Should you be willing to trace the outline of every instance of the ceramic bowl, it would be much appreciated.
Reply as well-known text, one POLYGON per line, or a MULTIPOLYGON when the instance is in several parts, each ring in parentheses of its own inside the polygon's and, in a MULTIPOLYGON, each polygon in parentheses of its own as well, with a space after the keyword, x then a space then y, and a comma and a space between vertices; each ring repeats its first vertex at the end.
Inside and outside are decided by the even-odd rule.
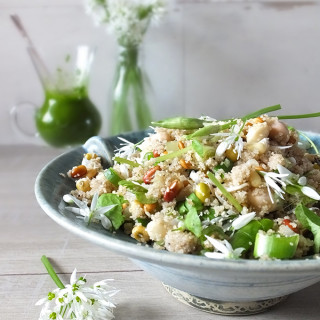
MULTIPOLYGON (((81 161, 84 153, 93 151, 103 157, 105 168, 111 164, 114 149, 118 146, 120 141, 115 137, 103 139, 94 136, 82 146, 65 153, 53 160, 42 169, 37 178, 35 185, 35 192, 37 200, 44 211, 57 223, 68 230, 89 241, 132 259, 135 263, 161 281, 169 292, 180 301, 208 312, 235 315, 244 315, 261 312, 284 299, 288 295, 320 281, 320 259, 314 258, 299 260, 275 261, 243 260, 215 260, 200 256, 173 253, 137 244, 135 240, 120 231, 115 233, 110 233, 97 224, 86 225, 73 214, 63 209, 65 205, 62 199, 63 195, 74 189, 74 181, 61 175, 81 161)), ((140 141, 148 132, 143 131, 121 135, 128 140, 134 142, 140 141)), ((317 143, 320 139, 320 135, 308 133, 310 137, 317 143)))

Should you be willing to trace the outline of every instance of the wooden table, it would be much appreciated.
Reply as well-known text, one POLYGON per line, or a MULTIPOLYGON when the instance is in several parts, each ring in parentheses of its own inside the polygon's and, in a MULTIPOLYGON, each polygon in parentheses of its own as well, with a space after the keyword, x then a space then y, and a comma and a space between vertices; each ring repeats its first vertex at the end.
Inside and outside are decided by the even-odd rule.
MULTIPOLYGON (((121 290, 116 297, 117 307, 115 311, 116 319, 135 319, 139 320, 166 319, 221 319, 226 320, 234 317, 212 315, 198 311, 177 301, 167 293, 161 283, 135 265, 127 258, 108 251, 93 244, 85 241, 70 233, 52 221, 41 209, 36 202, 34 194, 34 181, 39 170, 50 160, 63 151, 37 146, 20 146, 16 147, 2 146, 0 156, 0 191, 1 199, 0 222, 0 320, 34 320, 39 317, 40 308, 33 305, 37 300, 45 296, 49 291, 54 289, 55 285, 47 274, 40 260, 43 253, 51 258, 62 281, 67 282, 72 271, 76 266, 79 274, 86 274, 89 283, 108 278, 114 278, 113 286, 121 290)), ((292 295, 284 302, 265 313, 249 317, 252 320, 261 319, 300 319, 319 319, 320 306, 319 302, 320 292, 320 285, 318 284, 292 295)))

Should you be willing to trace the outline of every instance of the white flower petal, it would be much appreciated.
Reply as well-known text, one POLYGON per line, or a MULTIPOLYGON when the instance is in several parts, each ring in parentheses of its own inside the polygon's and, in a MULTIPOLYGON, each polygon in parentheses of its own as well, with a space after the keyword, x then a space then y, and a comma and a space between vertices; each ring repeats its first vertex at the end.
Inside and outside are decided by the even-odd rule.
POLYGON ((227 254, 231 251, 225 246, 224 242, 221 241, 213 238, 206 235, 205 237, 207 238, 207 239, 216 249, 224 254, 227 254))
POLYGON ((93 197, 92 200, 90 208, 91 211, 93 211, 96 207, 99 195, 97 192, 96 192, 93 197))
POLYGON ((304 176, 300 177, 298 180, 298 184, 303 185, 301 186, 305 186, 307 183, 307 178, 304 176))
POLYGON ((70 283, 71 285, 75 284, 77 280, 76 277, 77 269, 75 268, 71 275, 70 279, 70 283))
POLYGON ((205 256, 209 258, 220 259, 224 259, 225 257, 226 256, 222 253, 214 252, 205 252, 205 256))
POLYGON ((232 223, 232 226, 234 230, 237 230, 248 224, 249 222, 253 220, 256 214, 255 212, 251 212, 246 214, 241 215, 235 219, 232 223))
POLYGON ((301 192, 310 198, 316 200, 320 200, 320 196, 315 190, 310 187, 305 186, 301 188, 301 192))

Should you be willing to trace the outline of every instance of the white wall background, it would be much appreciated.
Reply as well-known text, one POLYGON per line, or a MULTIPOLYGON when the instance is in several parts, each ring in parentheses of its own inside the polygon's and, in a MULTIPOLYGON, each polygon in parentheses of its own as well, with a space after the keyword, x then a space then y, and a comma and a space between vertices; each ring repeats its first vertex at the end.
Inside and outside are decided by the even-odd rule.
MULTIPOLYGON (((156 119, 181 114, 191 116, 208 115, 219 118, 225 118, 246 113, 252 110, 280 103, 284 109, 282 113, 304 113, 320 111, 320 1, 291 1, 199 0, 177 0, 173 10, 162 25, 157 28, 150 29, 144 43, 143 58, 145 67, 151 79, 155 93, 156 101, 153 112, 156 119)), ((81 0, 0 0, 0 144, 19 144, 27 141, 11 127, 9 111, 12 105, 23 100, 30 100, 40 105, 43 98, 42 89, 25 50, 25 43, 13 25, 9 17, 10 13, 18 13, 38 47, 45 51, 58 50, 57 48, 85 43, 96 45, 98 49, 91 79, 90 94, 103 116, 104 123, 101 135, 106 137, 108 130, 108 117, 111 112, 107 102, 116 59, 116 47, 113 37, 100 28, 94 27, 91 18, 85 15, 81 0)), ((293 122, 297 128, 319 131, 319 118, 293 122)))

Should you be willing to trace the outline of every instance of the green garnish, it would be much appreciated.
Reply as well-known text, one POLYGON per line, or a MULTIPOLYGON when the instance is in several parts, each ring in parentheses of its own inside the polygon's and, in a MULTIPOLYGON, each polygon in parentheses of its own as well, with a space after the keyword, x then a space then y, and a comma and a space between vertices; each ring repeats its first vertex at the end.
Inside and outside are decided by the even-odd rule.
POLYGON ((214 156, 215 152, 215 148, 208 146, 203 145, 203 144, 196 140, 192 140, 192 147, 195 152, 204 160, 210 157, 214 156))
POLYGON ((172 117, 174 118, 170 118, 155 122, 151 122, 153 126, 160 127, 171 129, 192 130, 197 129, 203 127, 205 121, 197 118, 176 117, 172 117))
POLYGON ((279 104, 277 105, 276 105, 260 109, 254 112, 250 113, 240 119, 243 121, 245 121, 254 118, 259 117, 261 115, 279 110, 281 109, 281 105, 279 104))
POLYGON ((129 165, 132 167, 138 167, 141 165, 136 162, 129 160, 125 158, 119 157, 115 157, 114 160, 115 162, 128 164, 129 165))
POLYGON ((122 214, 122 204, 127 202, 122 196, 114 194, 109 193, 103 194, 98 198, 96 209, 97 208, 105 207, 110 205, 114 205, 116 206, 104 214, 110 219, 114 228, 116 230, 122 225, 124 221, 124 217, 122 214))
POLYGON ((300 204, 296 207, 295 212, 295 214, 297 218, 304 228, 308 229, 309 230, 313 233, 314 237, 314 249, 315 253, 319 253, 320 251, 320 217, 302 204, 300 204))
POLYGON ((113 168, 110 167, 104 171, 105 178, 113 184, 113 185, 118 186, 119 181, 123 180, 122 179, 113 168))
POLYGON ((259 231, 260 230, 267 231, 273 227, 273 221, 269 219, 262 219, 260 220, 253 220, 249 222, 249 223, 238 230, 236 231, 232 237, 230 242, 233 248, 234 249, 239 248, 243 248, 246 250, 248 250, 253 247, 255 242, 256 236, 259 231))
POLYGON ((135 192, 136 198, 140 203, 145 204, 153 204, 157 202, 157 200, 153 198, 147 198, 145 194, 145 192, 135 192))
POLYGON ((135 193, 139 192, 144 193, 146 193, 148 190, 142 186, 139 185, 131 181, 126 180, 122 180, 117 184, 124 186, 131 191, 135 193))
POLYGON ((211 172, 207 172, 207 174, 209 178, 216 186, 227 199, 234 207, 238 212, 240 212, 242 211, 242 207, 239 203, 224 187, 217 179, 213 173, 211 172))
POLYGON ((258 232, 256 236, 253 254, 255 258, 259 258, 263 256, 267 256, 271 258, 280 259, 289 259, 293 257, 296 251, 299 240, 299 235, 297 234, 290 236, 284 236, 275 233, 270 235, 262 232, 258 232))
POLYGON ((187 147, 177 151, 169 153, 165 155, 155 158, 156 159, 155 164, 157 164, 164 161, 178 157, 179 157, 184 154, 191 150, 192 146, 191 145, 187 147))
POLYGON ((188 212, 185 218, 184 223, 185 227, 195 235, 195 236, 199 238, 201 236, 202 228, 201 220, 200 220, 199 216, 195 207, 191 207, 188 212))
POLYGON ((279 119, 300 119, 305 118, 320 117, 320 112, 315 113, 304 114, 296 115, 280 115, 276 117, 279 119))

